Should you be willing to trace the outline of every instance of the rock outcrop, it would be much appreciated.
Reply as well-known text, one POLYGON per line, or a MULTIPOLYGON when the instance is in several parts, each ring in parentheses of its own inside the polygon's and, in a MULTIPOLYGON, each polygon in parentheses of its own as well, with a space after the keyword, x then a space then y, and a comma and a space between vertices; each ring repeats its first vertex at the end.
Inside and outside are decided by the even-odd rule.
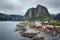
POLYGON ((45 17, 50 17, 50 15, 46 7, 42 6, 43 5, 39 5, 35 8, 32 8, 28 9, 28 10, 24 16, 25 20, 30 20, 28 19, 34 18, 45 17))

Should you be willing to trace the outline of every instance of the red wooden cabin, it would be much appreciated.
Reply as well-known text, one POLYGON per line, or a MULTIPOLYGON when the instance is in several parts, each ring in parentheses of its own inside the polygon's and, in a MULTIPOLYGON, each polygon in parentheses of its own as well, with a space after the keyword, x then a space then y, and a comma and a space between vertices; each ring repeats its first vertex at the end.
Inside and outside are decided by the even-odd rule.
POLYGON ((35 26, 35 22, 31 22, 30 26, 33 28, 35 28, 36 24, 35 26))
POLYGON ((53 27, 46 27, 51 30, 55 30, 57 28, 53 27))
POLYGON ((37 26, 34 28, 38 28, 36 29, 42 28, 42 26, 37 26))

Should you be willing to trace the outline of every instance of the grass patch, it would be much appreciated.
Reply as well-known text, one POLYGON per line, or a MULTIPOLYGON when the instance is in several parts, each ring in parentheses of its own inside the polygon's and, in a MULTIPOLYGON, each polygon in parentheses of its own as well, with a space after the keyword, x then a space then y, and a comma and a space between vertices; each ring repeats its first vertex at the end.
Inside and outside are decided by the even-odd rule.
POLYGON ((54 22, 50 22, 46 24, 43 24, 43 26, 49 25, 56 26, 60 26, 60 24, 58 24, 54 22))
POLYGON ((58 24, 54 22, 47 23, 50 25, 55 26, 60 26, 60 24, 58 24))

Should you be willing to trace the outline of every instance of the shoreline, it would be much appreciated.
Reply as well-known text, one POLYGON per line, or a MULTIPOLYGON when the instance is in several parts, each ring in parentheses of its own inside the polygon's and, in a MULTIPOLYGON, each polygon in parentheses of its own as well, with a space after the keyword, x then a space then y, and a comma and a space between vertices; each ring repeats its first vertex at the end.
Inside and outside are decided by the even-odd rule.
MULTIPOLYGON (((43 40, 46 39, 47 40, 48 39, 48 36, 51 39, 52 38, 53 39, 53 37, 56 37, 58 33, 56 31, 51 31, 49 30, 49 32, 46 32, 46 30, 45 31, 44 30, 38 30, 39 32, 35 34, 34 33, 31 33, 30 34, 28 32, 26 33, 26 31, 30 30, 31 28, 26 27, 26 26, 24 22, 20 22, 19 24, 17 24, 17 29, 16 29, 17 31, 21 31, 21 32, 19 32, 21 34, 21 36, 28 37, 28 38, 32 38, 33 40, 40 40, 40 39, 43 39, 43 40), (22 25, 21 23, 23 23, 22 25), (23 26, 24 24, 25 26, 23 26), (39 35, 41 35, 40 37, 39 35), (43 31, 41 32, 41 31, 43 31), (42 35, 44 35, 42 36, 42 35), (49 36, 49 35, 51 35, 49 36), (20 24, 20 25, 19 24, 20 24), (19 26, 18 25, 19 25, 19 26), (28 29, 27 28, 28 28, 28 29), (27 30, 26 29, 27 29, 27 30), (50 33, 51 32, 51 33, 50 33), (38 36, 39 36, 39 37, 38 36)), ((57 26, 56 26, 57 27, 57 26)), ((59 26, 58 27, 59 27, 59 26)), ((36 29, 35 29, 36 30, 36 29)), ((31 30, 32 31, 32 30, 31 30)), ((34 31, 33 31, 34 32, 34 31)), ((37 31, 36 31, 37 32, 37 31)))

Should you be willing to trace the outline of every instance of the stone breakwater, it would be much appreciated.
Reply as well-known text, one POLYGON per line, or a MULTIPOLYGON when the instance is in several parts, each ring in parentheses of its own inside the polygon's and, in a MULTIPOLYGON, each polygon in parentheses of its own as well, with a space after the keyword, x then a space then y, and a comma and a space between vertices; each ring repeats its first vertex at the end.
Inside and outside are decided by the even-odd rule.
POLYGON ((19 23, 17 26, 16 31, 18 31, 19 32, 21 36, 25 37, 32 38, 32 40, 60 40, 60 32, 59 34, 56 30, 52 31, 47 29, 44 29, 42 28, 38 30, 38 29, 31 28, 31 27, 26 25, 26 23, 22 22, 23 23, 19 23))

